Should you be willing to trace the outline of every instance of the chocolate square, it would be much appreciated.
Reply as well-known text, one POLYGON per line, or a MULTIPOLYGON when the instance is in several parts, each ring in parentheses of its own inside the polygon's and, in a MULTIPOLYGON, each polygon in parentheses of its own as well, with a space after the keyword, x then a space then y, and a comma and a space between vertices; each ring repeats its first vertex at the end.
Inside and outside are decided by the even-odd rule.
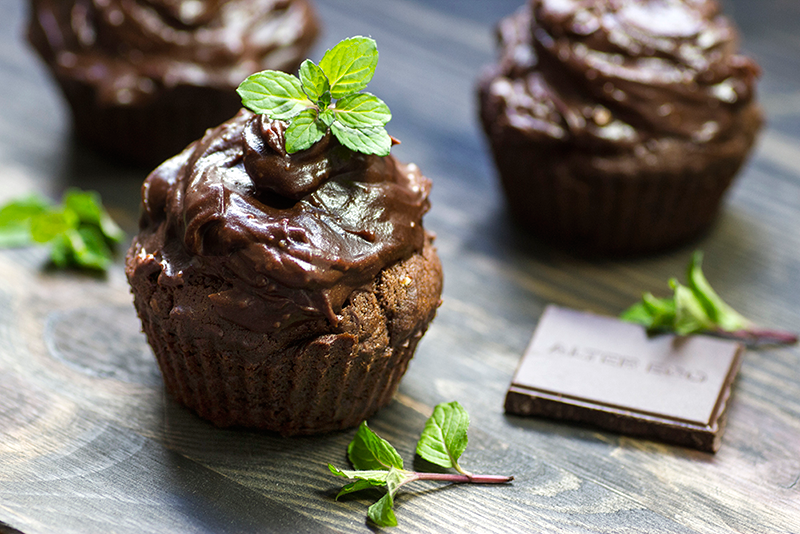
POLYGON ((548 417, 586 423, 624 434, 649 438, 714 452, 719 449, 731 386, 740 366, 743 347, 738 343, 706 336, 648 335, 643 327, 611 318, 549 305, 545 311, 508 390, 504 407, 507 413, 548 417))

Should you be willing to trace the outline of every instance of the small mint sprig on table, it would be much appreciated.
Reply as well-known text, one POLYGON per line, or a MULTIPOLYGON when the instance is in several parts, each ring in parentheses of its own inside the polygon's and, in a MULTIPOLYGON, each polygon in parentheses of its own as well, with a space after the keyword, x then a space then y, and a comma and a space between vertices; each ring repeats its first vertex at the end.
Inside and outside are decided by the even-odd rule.
POLYGON ((437 405, 428 420, 417 444, 416 451, 419 456, 432 463, 447 468, 454 468, 459 474, 414 472, 404 469, 403 461, 394 447, 375 433, 363 421, 347 450, 348 457, 355 470, 341 470, 328 463, 328 468, 335 475, 354 480, 342 488, 336 498, 362 490, 377 487, 386 487, 386 495, 368 508, 368 518, 377 525, 384 527, 398 525, 393 509, 395 496, 399 488, 407 483, 419 480, 432 480, 456 483, 506 483, 513 480, 513 476, 485 475, 476 475, 463 470, 458 462, 468 443, 467 431, 469 426, 469 417, 466 411, 457 401, 437 405))
POLYGON ((105 271, 112 262, 115 246, 125 238, 125 234, 111 218, 103 207, 99 195, 95 192, 70 189, 64 193, 61 204, 56 206, 48 199, 39 195, 31 195, 9 202, 0 208, 0 248, 6 248, 40 244, 50 244, 50 261, 56 268, 74 268, 96 271, 105 271))
POLYGON ((299 69, 299 79, 291 74, 270 70, 255 73, 242 82, 237 89, 244 106, 256 113, 267 115, 270 119, 288 122, 285 134, 286 152, 290 154, 309 148, 323 137, 329 129, 344 147, 366 154, 388 155, 393 142, 384 127, 391 120, 391 113, 387 105, 378 97, 362 91, 372 79, 379 58, 375 41, 371 38, 356 36, 342 41, 326 52, 318 65, 306 59, 299 69))
POLYGON ((674 332, 679 335, 687 335, 699 333, 709 333, 731 338, 751 344, 767 343, 786 344, 795 344, 798 340, 797 335, 789 332, 762 328, 743 316, 722 300, 712 288, 702 272, 702 252, 697 251, 693 255, 687 270, 687 285, 683 285, 674 278, 668 281, 675 294, 670 298, 658 298, 647 292, 643 294, 642 300, 624 311, 619 318, 623 320, 645 326, 650 333, 667 332, 674 332))

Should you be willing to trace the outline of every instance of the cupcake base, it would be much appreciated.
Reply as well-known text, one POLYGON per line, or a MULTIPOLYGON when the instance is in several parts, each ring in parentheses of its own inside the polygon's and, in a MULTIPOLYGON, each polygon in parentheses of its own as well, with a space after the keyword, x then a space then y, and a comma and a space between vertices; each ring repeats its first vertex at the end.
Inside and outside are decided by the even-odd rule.
POLYGON ((167 390, 181 403, 220 427, 238 426, 270 430, 286 435, 321 433, 355 426, 390 402, 421 338, 439 305, 442 286, 441 264, 429 240, 423 251, 380 272, 371 287, 356 291, 342 310, 340 324, 333 328, 324 317, 285 328, 273 334, 258 333, 221 318, 210 307, 208 296, 225 289, 224 281, 206 280, 191 281, 179 288, 158 285, 159 264, 152 256, 140 255, 135 244, 127 257, 127 267, 136 306, 149 342, 156 355, 167 390))
MULTIPOLYGON (((585 154, 573 149, 547 150, 552 147, 506 146, 494 148, 495 160, 511 215, 518 224, 539 238, 569 250, 599 254, 630 254, 657 251, 686 242, 708 229, 714 220, 724 194, 742 163, 742 158, 723 158, 710 162, 701 169, 650 169, 644 164, 640 171, 625 169, 637 164, 624 157, 606 158, 585 154)), ((680 158, 704 160, 708 157, 693 153, 692 147, 682 147, 680 158)))

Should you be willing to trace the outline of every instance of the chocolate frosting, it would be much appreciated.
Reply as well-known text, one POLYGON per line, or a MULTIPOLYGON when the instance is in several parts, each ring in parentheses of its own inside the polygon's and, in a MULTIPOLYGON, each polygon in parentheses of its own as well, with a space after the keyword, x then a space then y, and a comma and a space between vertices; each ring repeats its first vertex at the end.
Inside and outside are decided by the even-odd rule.
POLYGON ((148 102, 161 88, 182 85, 234 88, 249 74, 263 69, 294 70, 298 58, 304 55, 317 33, 316 22, 308 0, 32 0, 32 16, 28 38, 60 76, 95 85, 99 105, 135 105, 148 102))
POLYGON ((209 295, 210 304, 223 317, 252 330, 268 333, 304 320, 325 318, 336 326, 338 314, 354 291, 371 283, 382 268, 422 250, 426 237, 421 218, 429 208, 430 183, 414 164, 402 165, 391 156, 382 157, 351 152, 329 135, 306 151, 286 155, 283 139, 285 124, 242 109, 234 118, 216 128, 152 172, 143 185, 143 206, 139 232, 132 249, 144 259, 134 276, 158 276, 158 284, 181 285, 191 278, 209 277, 228 281, 229 289, 209 295))
POLYGON ((735 112, 752 103, 754 84, 760 70, 750 59, 736 54, 737 36, 731 22, 721 14, 718 4, 711 0, 532 0, 515 15, 504 20, 498 27, 503 48, 500 64, 490 75, 494 77, 488 88, 489 95, 503 102, 504 122, 523 137, 543 142, 569 142, 602 150, 629 149, 654 138, 671 137, 702 143, 723 140, 736 134, 735 112))

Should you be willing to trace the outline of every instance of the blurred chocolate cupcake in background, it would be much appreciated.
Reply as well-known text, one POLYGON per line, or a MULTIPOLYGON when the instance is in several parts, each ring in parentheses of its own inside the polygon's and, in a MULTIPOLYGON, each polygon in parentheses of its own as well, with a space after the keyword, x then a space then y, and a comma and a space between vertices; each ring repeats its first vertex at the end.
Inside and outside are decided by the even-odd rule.
POLYGON ((686 241, 702 233, 713 222, 723 195, 749 153, 762 123, 762 115, 753 95, 759 68, 753 61, 737 53, 737 31, 713 0, 533 0, 499 24, 500 62, 486 69, 479 83, 480 113, 513 218, 534 235, 576 252, 621 254, 657 251, 686 241))
POLYGON ((318 34, 316 15, 307 0, 32 0, 27 38, 48 65, 71 107, 75 132, 79 140, 101 152, 131 163, 153 166, 170 157, 201 136, 205 130, 230 118, 241 106, 234 89, 249 74, 265 69, 295 72, 318 34))

